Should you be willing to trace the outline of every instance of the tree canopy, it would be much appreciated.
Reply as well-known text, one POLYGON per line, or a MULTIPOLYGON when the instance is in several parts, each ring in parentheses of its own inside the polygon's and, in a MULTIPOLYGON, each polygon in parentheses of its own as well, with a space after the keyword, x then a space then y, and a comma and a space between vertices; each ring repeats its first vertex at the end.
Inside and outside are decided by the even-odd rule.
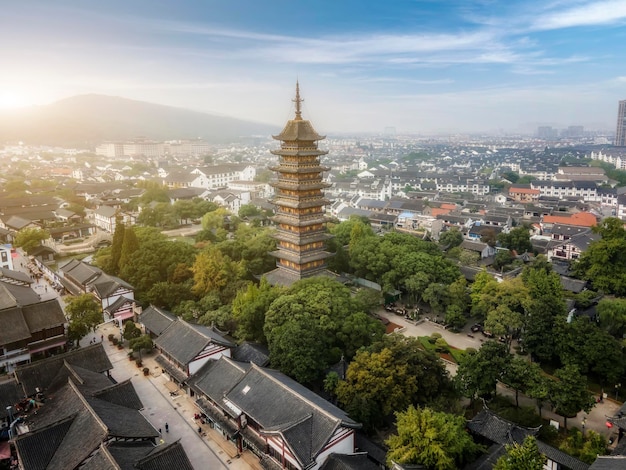
POLYGON ((386 442, 389 447, 387 458, 387 463, 390 468, 394 462, 401 464, 420 464, 429 469, 444 470, 454 470, 462 467, 473 459, 482 449, 465 430, 466 422, 463 417, 441 412, 436 412, 428 408, 416 408, 410 405, 405 412, 396 412, 396 418, 397 434, 392 435, 386 442))
POLYGON ((35 248, 41 245, 41 242, 49 238, 50 238, 50 234, 46 230, 35 228, 24 228, 17 232, 14 241, 15 246, 20 247, 27 253, 31 253, 35 248))
POLYGON ((92 294, 85 293, 78 296, 71 296, 66 299, 65 304, 65 313, 69 319, 68 334, 70 340, 77 342, 92 331, 94 331, 96 326, 103 322, 102 307, 92 294))
POLYGON ((527 436, 522 444, 514 443, 506 446, 506 454, 500 457, 493 468, 495 470, 542 470, 547 459, 544 455, 540 453, 535 436, 527 436))
POLYGON ((382 336, 384 328, 380 322, 364 313, 361 304, 352 297, 349 289, 336 281, 325 277, 318 277, 300 280, 273 301, 265 316, 264 331, 268 344, 272 364, 288 375, 292 376, 301 382, 308 382, 319 377, 324 368, 340 359, 342 354, 350 357, 362 346, 368 345, 382 336))
POLYGON ((337 398, 353 418, 362 423, 369 430, 382 424, 385 418, 395 410, 406 408, 409 404, 426 404, 450 389, 450 383, 443 363, 433 352, 422 350, 418 339, 395 334, 385 337, 381 341, 374 343, 368 348, 359 350, 347 370, 345 380, 340 381, 336 389, 337 398))

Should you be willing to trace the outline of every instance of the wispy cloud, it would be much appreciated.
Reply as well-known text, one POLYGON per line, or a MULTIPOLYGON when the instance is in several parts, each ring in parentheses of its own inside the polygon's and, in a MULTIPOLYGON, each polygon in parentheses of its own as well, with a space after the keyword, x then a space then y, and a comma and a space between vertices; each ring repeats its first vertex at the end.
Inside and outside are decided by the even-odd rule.
POLYGON ((559 9, 555 11, 549 11, 538 17, 532 24, 532 29, 545 30, 550 30, 574 27, 602 25, 620 23, 626 20, 626 2, 623 0, 606 0, 608 1, 592 2, 572 7, 568 9, 559 9))

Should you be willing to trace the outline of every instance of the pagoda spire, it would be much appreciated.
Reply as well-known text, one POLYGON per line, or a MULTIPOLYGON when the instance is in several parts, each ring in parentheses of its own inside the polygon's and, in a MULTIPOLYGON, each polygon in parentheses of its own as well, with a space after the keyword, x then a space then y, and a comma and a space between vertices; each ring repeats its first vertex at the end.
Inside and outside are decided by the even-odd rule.
POLYGON ((295 99, 291 100, 295 103, 296 109, 296 113, 295 120, 302 120, 301 113, 301 104, 304 100, 300 98, 299 83, 298 79, 296 82, 296 95, 295 99))

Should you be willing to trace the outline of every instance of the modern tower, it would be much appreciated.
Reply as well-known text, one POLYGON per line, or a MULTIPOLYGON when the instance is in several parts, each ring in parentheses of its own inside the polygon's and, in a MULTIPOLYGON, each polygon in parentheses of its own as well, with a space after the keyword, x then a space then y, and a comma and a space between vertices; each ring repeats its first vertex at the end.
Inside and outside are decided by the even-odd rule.
POLYGON ((288 121, 281 133, 273 138, 282 142, 280 148, 270 152, 279 157, 278 165, 269 169, 277 173, 277 179, 272 185, 275 189, 275 195, 271 202, 276 206, 276 214, 272 219, 277 225, 276 237, 278 249, 271 254, 277 258, 277 269, 265 274, 270 284, 289 285, 303 278, 321 275, 332 275, 326 269, 326 261, 332 254, 326 251, 326 241, 332 237, 326 230, 326 219, 324 207, 330 203, 324 196, 323 189, 331 186, 323 181, 323 173, 331 168, 320 165, 320 156, 329 153, 318 148, 317 142, 326 138, 317 133, 310 122, 302 118, 299 85, 296 82, 295 113, 294 119, 288 121))
POLYGON ((623 101, 619 101, 618 114, 617 120, 616 135, 614 144, 615 146, 626 147, 626 100, 621 100, 623 101))

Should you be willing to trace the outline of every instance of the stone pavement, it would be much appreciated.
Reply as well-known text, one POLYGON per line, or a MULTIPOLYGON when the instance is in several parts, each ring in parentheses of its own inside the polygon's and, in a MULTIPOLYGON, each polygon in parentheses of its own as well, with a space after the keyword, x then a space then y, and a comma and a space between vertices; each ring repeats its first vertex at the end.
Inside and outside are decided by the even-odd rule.
POLYGON ((103 335, 103 345, 114 367, 111 374, 118 382, 130 378, 144 406, 142 413, 157 430, 161 429, 163 442, 172 442, 179 439, 195 469, 213 469, 262 470, 258 457, 246 450, 239 456, 234 445, 226 440, 221 434, 205 425, 200 425, 202 433, 198 432, 198 424, 193 418, 199 411, 195 406, 192 399, 181 390, 173 397, 165 384, 171 384, 154 360, 154 353, 142 357, 143 366, 139 369, 133 361, 128 360, 128 348, 120 350, 106 339, 111 332, 119 338, 121 332, 114 323, 101 324, 94 335, 89 335, 81 340, 81 345, 87 345, 95 337, 98 342, 103 335), (143 376, 142 367, 149 367, 150 376, 143 376), (169 427, 169 432, 164 431, 166 422, 169 427))
MULTIPOLYGON (((444 329, 440 324, 429 321, 424 321, 417 324, 407 320, 402 316, 380 309, 377 314, 402 327, 400 333, 409 336, 429 336, 434 332, 440 333, 449 345, 462 349, 471 348, 479 349, 486 339, 479 333, 474 334, 470 332, 471 325, 466 325, 462 332, 456 333, 444 329)), ((614 416, 622 404, 608 397, 601 403, 597 403, 589 413, 581 412, 575 417, 568 419, 568 428, 575 426, 582 430, 583 418, 585 421, 585 430, 593 430, 603 435, 608 439, 617 436, 617 429, 606 427, 607 418, 614 416)), ((562 427, 565 419, 549 410, 549 406, 542 409, 542 418, 558 421, 562 427)), ((515 391, 502 383, 498 383, 497 393, 515 399, 515 391)), ((538 411, 534 400, 520 394, 519 399, 521 406, 532 406, 538 411)), ((446 362, 446 367, 451 375, 455 375, 457 367, 454 363, 446 362)))

